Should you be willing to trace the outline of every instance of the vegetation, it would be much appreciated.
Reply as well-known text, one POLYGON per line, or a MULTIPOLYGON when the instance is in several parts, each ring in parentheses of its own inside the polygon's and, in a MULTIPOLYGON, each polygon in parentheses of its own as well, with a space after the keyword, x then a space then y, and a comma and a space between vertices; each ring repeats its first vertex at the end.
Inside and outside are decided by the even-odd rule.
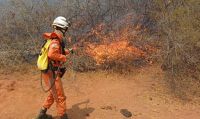
POLYGON ((157 23, 159 27, 158 28, 159 32, 158 33, 160 37, 163 41, 162 42, 163 48, 161 53, 163 61, 162 69, 167 72, 167 77, 171 76, 169 81, 172 88, 175 92, 179 93, 179 96, 183 96, 189 91, 188 95, 199 94, 197 90, 199 90, 200 68, 200 57, 199 53, 200 49, 199 42, 200 44, 200 36, 199 31, 200 27, 199 25, 200 21, 199 17, 200 15, 199 10, 200 12, 200 2, 197 0, 189 0, 191 1, 183 0, 166 1, 164 2, 160 0, 156 0, 154 6, 155 10, 151 13, 151 17, 153 17, 157 23))
POLYGON ((181 92, 181 95, 186 93, 188 91, 193 94, 198 94, 200 77, 200 25, 200 0, 91 0, 61 0, 57 1, 49 0, 36 1, 32 0, 23 0, 19 1, 13 0, 9 0, 6 2, 1 2, 0 9, 1 14, 0 19, 1 28, 0 53, 0 62, 1 68, 17 66, 26 63, 34 65, 40 48, 43 41, 41 35, 44 32, 51 32, 51 24, 54 18, 59 15, 65 16, 73 23, 68 33, 67 47, 74 45, 79 46, 79 52, 76 53, 74 57, 76 62, 75 67, 76 71, 83 71, 94 70, 98 68, 105 69, 120 69, 120 72, 128 71, 133 67, 151 63, 153 62, 162 64, 161 68, 165 71, 168 81, 174 92, 181 92), (112 47, 108 45, 116 41, 120 41, 120 39, 127 40, 127 48, 131 46, 146 54, 136 59, 128 55, 118 56, 123 53, 114 53, 119 58, 112 58, 115 60, 110 60, 107 54, 102 55, 104 63, 97 67, 94 55, 88 54, 87 50, 88 46, 94 46, 92 50, 99 46, 112 47), (73 42, 69 42, 71 38, 73 42), (123 32, 125 28, 127 31, 123 32))

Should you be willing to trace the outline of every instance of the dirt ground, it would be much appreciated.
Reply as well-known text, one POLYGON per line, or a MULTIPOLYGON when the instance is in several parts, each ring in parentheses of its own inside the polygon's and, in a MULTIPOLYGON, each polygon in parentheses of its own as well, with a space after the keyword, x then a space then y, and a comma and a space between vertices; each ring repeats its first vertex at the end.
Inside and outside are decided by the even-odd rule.
MULTIPOLYGON (((138 69, 134 72, 126 75, 104 72, 103 71, 83 73, 76 73, 75 79, 73 79, 73 73, 69 72, 64 76, 63 81, 64 88, 67 98, 67 104, 68 112, 70 119, 126 119, 127 117, 123 116, 120 112, 121 109, 127 109, 132 113, 132 117, 127 118, 130 119, 200 119, 200 106, 198 103, 186 102, 179 100, 172 96, 167 88, 163 79, 163 73, 159 67, 160 66, 149 66, 144 68, 138 69)), ((40 73, 37 71, 32 71, 28 73, 4 73, 0 74, 0 119, 33 119, 37 114, 44 100, 47 95, 42 90, 40 86, 40 73)), ((55 103, 48 112, 52 114, 56 117, 56 109, 55 103)))

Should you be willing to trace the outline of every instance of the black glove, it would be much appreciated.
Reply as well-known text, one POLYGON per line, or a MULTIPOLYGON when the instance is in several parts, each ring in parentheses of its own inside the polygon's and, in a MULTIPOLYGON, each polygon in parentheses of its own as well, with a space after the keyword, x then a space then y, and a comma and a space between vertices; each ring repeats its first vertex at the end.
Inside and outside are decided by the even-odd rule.
POLYGON ((66 68, 61 68, 59 69, 60 77, 61 78, 62 78, 66 71, 66 68))

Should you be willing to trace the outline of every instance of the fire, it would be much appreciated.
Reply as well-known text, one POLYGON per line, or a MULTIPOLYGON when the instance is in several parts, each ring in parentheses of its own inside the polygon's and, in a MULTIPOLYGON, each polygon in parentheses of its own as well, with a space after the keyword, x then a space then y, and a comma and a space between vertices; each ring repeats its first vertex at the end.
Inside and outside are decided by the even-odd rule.
POLYGON ((102 45, 89 44, 87 49, 87 53, 91 55, 94 58, 98 65, 102 64, 106 62, 110 62, 118 60, 128 60, 126 59, 132 60, 140 57, 144 57, 145 55, 145 53, 141 50, 135 47, 130 46, 128 42, 129 41, 115 41, 108 44, 100 44, 102 45))
MULTIPOLYGON (((157 49, 152 46, 144 41, 143 42, 143 37, 142 33, 146 32, 149 30, 143 26, 143 25, 134 21, 141 18, 135 18, 137 17, 133 14, 129 14, 123 18, 114 22, 110 24, 105 24, 103 23, 98 25, 90 30, 90 31, 83 34, 78 38, 79 43, 81 43, 84 48, 84 53, 86 53, 90 56, 96 61, 97 65, 108 64, 112 64, 132 62, 137 59, 143 59, 149 62, 148 55, 154 53, 152 52, 156 52, 157 49)), ((78 23, 79 26, 82 23, 78 23)))
POLYGON ((101 24, 95 29, 94 29, 90 32, 90 36, 95 36, 98 40, 99 38, 100 43, 88 43, 87 46, 86 51, 90 56, 94 58, 94 59, 97 63, 97 65, 99 65, 110 62, 121 61, 133 61, 133 60, 138 58, 142 58, 146 57, 146 53, 140 49, 133 45, 134 40, 140 38, 140 37, 138 34, 141 28, 141 25, 133 26, 128 26, 124 28, 123 27, 120 31, 110 32, 106 34, 104 32, 104 27, 106 27, 102 24, 101 24))

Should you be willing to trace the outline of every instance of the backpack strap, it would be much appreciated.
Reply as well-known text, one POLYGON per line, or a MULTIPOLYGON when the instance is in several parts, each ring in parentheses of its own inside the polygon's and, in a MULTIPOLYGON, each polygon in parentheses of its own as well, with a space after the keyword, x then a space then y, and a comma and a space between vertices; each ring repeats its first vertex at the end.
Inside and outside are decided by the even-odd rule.
POLYGON ((66 55, 65 50, 65 43, 63 42, 60 43, 61 47, 61 53, 64 55, 66 55))

